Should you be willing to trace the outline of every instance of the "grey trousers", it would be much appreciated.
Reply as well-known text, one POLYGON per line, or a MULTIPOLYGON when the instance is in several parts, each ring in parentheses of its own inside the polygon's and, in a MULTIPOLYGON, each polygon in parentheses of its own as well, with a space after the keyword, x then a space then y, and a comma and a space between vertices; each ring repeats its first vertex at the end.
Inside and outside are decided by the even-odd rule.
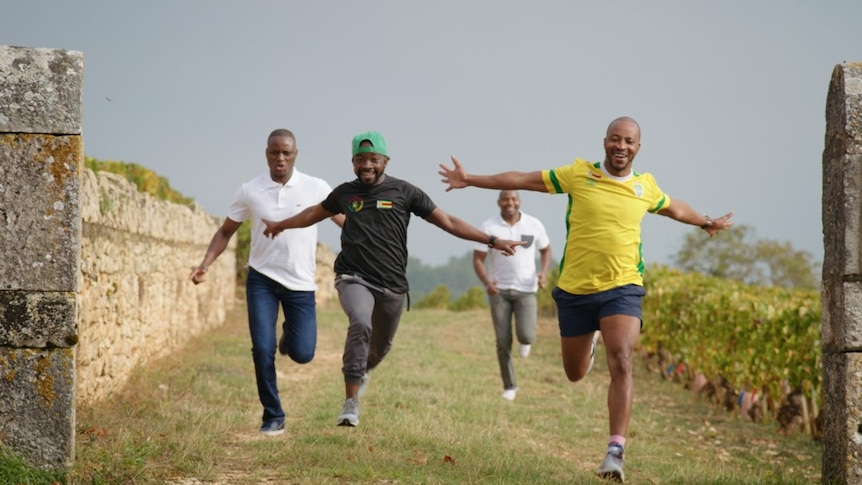
POLYGON ((489 297, 489 302, 496 339, 496 351, 504 389, 515 389, 517 386, 511 352, 513 342, 512 319, 514 315, 514 326, 517 339, 521 344, 531 344, 535 341, 537 316, 537 301, 535 293, 522 292, 515 290, 502 290, 497 294, 489 297))
POLYGON ((344 274, 336 276, 335 285, 341 306, 348 319, 348 329, 344 347, 342 373, 347 384, 360 384, 363 375, 377 366, 389 352, 400 322, 406 293, 395 293, 390 290, 370 283, 359 276, 344 274))

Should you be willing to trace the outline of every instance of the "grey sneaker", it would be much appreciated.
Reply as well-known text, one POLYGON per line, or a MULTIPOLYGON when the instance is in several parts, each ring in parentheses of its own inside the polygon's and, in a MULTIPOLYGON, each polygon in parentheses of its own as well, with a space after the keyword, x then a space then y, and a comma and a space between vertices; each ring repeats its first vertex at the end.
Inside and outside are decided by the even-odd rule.
POLYGON ((345 401, 341 412, 337 418, 337 426, 345 426, 354 427, 359 425, 359 418, 360 408, 358 400, 355 398, 347 398, 345 401))
POLYGON ((601 478, 622 483, 624 482, 624 474, 622 466, 624 454, 624 448, 618 444, 613 443, 608 446, 608 450, 604 460, 595 473, 601 478))
POLYGON ((362 377, 361 379, 360 386, 358 390, 358 395, 359 397, 363 396, 367 389, 370 382, 370 373, 366 372, 362 377))
POLYGON ((273 422, 266 423, 261 426, 260 431, 261 434, 269 436, 276 436, 284 433, 284 421, 271 421, 273 422))
POLYGON ((600 335, 600 331, 596 331, 593 336, 591 352, 590 357, 590 362, 586 374, 590 372, 594 364, 597 341, 600 335))

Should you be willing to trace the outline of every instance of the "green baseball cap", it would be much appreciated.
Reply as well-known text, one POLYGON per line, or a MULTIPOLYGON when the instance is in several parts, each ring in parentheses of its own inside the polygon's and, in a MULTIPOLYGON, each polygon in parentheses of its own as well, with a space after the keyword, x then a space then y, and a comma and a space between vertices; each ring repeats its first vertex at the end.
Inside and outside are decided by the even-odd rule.
POLYGON ((353 138, 352 145, 352 155, 356 155, 360 153, 377 153, 388 157, 388 152, 386 142, 383 136, 379 132, 373 131, 369 131, 357 135, 353 138), (360 146, 363 141, 368 141, 373 146, 360 146))

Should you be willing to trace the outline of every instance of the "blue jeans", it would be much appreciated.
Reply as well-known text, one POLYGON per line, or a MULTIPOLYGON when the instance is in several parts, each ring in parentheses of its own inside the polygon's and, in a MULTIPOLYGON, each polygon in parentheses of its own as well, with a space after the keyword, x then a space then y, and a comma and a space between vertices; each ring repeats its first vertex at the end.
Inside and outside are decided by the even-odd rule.
POLYGON ((289 358, 300 364, 308 363, 314 358, 317 335, 317 328, 314 291, 291 291, 277 282, 249 267, 246 288, 249 327, 257 387, 260 401, 264 408, 263 423, 267 424, 276 421, 284 421, 285 415, 280 402, 277 385, 275 366, 275 356, 277 345, 276 326, 280 304, 285 317, 283 327, 289 358))

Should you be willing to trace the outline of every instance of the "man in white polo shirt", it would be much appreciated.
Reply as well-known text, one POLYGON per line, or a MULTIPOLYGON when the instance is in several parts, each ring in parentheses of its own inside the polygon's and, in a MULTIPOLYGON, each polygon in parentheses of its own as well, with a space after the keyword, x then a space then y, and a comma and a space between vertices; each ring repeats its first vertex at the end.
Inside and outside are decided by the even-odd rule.
MULTIPOLYGON (((251 220, 251 240, 246 287, 248 319, 259 399, 264 408, 260 433, 274 437, 284 432, 285 414, 279 398, 275 368, 276 328, 280 304, 285 317, 282 336, 277 345, 279 352, 300 364, 311 362, 315 353, 317 333, 315 299, 316 249, 318 240, 316 225, 286 233, 283 237, 276 239, 265 238, 263 219, 281 219, 289 217, 319 203, 330 193, 331 187, 324 180, 299 172, 294 166, 298 152, 294 134, 286 129, 276 129, 269 135, 265 152, 269 171, 243 184, 237 191, 224 222, 214 235, 201 264, 192 270, 189 278, 196 284, 203 282, 208 266, 224 251, 230 239, 244 221, 251 220)), ((344 215, 338 215, 331 218, 339 227, 343 225, 344 215)))
POLYGON ((475 245, 473 256, 474 270, 487 291, 496 338, 496 349, 504 390, 502 397, 507 400, 514 400, 518 388, 511 353, 513 341, 512 320, 514 316, 515 337, 519 343, 519 355, 527 357, 536 336, 537 304, 536 293, 539 287, 544 288, 551 259, 551 252, 549 238, 541 221, 520 211, 521 202, 518 192, 513 190, 502 190, 497 201, 501 213, 489 219, 481 225, 481 230, 500 239, 520 241, 526 243, 512 256, 505 256, 499 251, 480 244, 475 245), (536 269, 536 252, 540 254, 540 271, 536 269), (486 256, 489 262, 486 270, 486 256))

